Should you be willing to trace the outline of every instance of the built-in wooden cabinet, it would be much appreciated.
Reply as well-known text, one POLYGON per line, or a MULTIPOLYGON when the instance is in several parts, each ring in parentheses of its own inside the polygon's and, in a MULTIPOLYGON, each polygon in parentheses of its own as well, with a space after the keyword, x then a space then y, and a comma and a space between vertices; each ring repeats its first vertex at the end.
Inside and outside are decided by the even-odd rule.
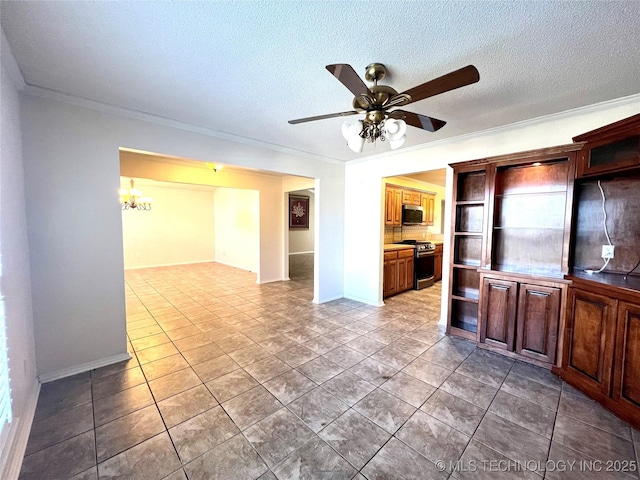
POLYGON ((564 283, 561 279, 568 270, 574 171, 576 152, 582 145, 568 145, 452 165, 454 172, 454 199, 452 218, 451 290, 448 329, 449 333, 480 342, 481 346, 548 367, 556 360, 556 350, 564 283))
POLYGON ((488 271, 487 273, 481 272, 481 294, 480 298, 479 337, 480 346, 517 356, 539 365, 550 367, 556 360, 557 343, 561 313, 560 305, 567 281, 559 280, 534 280, 523 275, 516 277, 488 271))
POLYGON ((480 278, 478 271, 484 261, 486 244, 486 213, 488 206, 489 183, 486 165, 476 165, 475 164, 454 167, 454 175, 452 243, 452 257, 450 263, 451 280, 450 284, 448 333, 473 340, 477 339, 479 287, 480 278))
MULTIPOLYGON (((564 356, 561 375, 564 380, 604 405, 618 415, 633 424, 636 428, 640 428, 640 292, 623 291, 596 281, 574 278, 574 284, 569 290, 569 297, 565 335, 564 356)), ((640 281, 636 279, 633 285, 639 285, 640 281)))
POLYGON ((576 137, 575 141, 585 142, 579 153, 574 190, 575 194, 570 255, 570 273, 565 277, 572 282, 567 303, 561 366, 557 371, 563 379, 635 426, 640 429, 640 271, 640 239, 637 234, 640 213, 640 114, 576 137), (601 256, 602 246, 610 242, 615 246, 614 258, 605 263, 601 256))
POLYGON ((385 298, 405 291, 413 288, 414 278, 414 249, 412 248, 389 251, 384 251, 383 274, 383 297, 385 298))
POLYGON ((614 173, 640 167, 640 114, 639 114, 573 138, 574 142, 586 142, 578 157, 577 174, 578 178, 614 173))

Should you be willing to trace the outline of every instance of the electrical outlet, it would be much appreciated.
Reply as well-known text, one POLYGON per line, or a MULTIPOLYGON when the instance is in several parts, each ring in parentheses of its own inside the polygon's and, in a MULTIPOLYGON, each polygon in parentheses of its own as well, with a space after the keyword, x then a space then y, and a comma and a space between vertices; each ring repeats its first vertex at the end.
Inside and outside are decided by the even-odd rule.
POLYGON ((614 258, 614 246, 612 245, 602 245, 602 258, 605 259, 610 259, 614 258))

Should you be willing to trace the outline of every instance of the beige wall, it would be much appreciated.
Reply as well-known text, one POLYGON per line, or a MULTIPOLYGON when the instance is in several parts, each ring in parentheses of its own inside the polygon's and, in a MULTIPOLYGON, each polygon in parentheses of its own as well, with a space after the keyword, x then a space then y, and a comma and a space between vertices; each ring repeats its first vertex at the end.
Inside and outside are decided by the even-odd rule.
MULTIPOLYGON (((191 188, 187 185, 155 182, 151 184, 143 179, 135 179, 135 188, 141 190, 144 196, 153 197, 152 209, 148 211, 122 210, 124 262, 125 268, 134 268, 211 261, 215 261, 214 210, 214 189, 191 188)), ((129 188, 130 177, 121 177, 121 188, 129 188)))

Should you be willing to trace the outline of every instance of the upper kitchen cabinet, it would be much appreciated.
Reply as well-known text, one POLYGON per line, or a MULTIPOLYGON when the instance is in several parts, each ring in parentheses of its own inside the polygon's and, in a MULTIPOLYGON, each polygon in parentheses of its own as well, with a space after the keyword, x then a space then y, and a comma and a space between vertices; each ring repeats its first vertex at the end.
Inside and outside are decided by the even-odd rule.
POLYGON ((401 226, 402 222, 402 202, 403 192, 401 188, 390 185, 386 185, 385 190, 385 225, 390 226, 401 226))
POLYGON ((420 205, 422 206, 424 214, 424 220, 423 224, 429 226, 434 226, 435 208, 435 195, 431 193, 421 193, 420 196, 420 205))
POLYGON ((608 173, 621 172, 626 170, 640 167, 640 114, 638 114, 607 126, 575 137, 573 142, 587 142, 578 157, 577 168, 577 178, 600 175, 608 173))
POLYGON ((422 215, 423 221, 419 224, 430 226, 434 225, 435 209, 435 194, 413 188, 398 186, 399 185, 386 184, 385 189, 385 226, 402 226, 402 209, 403 205, 410 205, 418 207, 422 207, 422 215))

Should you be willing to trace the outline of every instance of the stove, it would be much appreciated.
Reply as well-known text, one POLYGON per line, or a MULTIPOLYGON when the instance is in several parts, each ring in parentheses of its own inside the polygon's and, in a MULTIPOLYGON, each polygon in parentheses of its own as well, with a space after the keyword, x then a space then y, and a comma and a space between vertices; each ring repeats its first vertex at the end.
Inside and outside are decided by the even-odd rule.
POLYGON ((411 240, 402 240, 401 244, 415 245, 414 260, 414 289, 419 290, 433 285, 435 276, 435 245, 429 241, 411 240))

